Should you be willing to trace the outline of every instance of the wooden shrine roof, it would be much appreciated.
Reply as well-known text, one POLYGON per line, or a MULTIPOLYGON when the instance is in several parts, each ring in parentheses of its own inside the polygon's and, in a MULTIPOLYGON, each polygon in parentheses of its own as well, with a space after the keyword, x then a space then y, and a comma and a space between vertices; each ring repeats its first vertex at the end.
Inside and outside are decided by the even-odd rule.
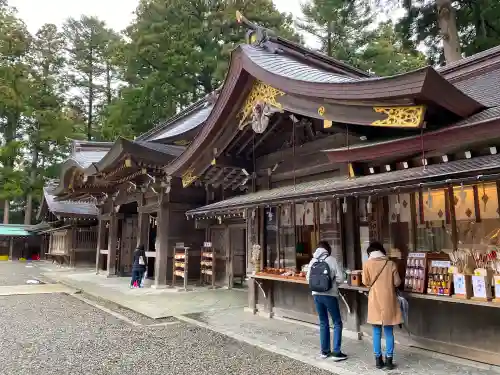
POLYGON ((170 144, 174 144, 184 146, 190 143, 201 125, 205 122, 213 108, 213 104, 217 96, 217 90, 184 109, 177 114, 166 120, 161 122, 152 129, 147 132, 140 135, 136 140, 141 141, 151 141, 170 144))
MULTIPOLYGON (((225 148, 238 133, 238 118, 245 103, 245 99, 251 95, 260 82, 273 92, 267 92, 282 108, 294 113, 294 108, 305 100, 313 104, 312 111, 308 109, 300 114, 331 120, 335 122, 367 125, 377 120, 382 120, 385 115, 374 112, 374 106, 402 106, 421 105, 434 108, 430 115, 445 111, 456 118, 465 118, 486 108, 454 86, 432 68, 428 67, 404 74, 386 78, 370 77, 343 73, 337 66, 327 70, 323 61, 319 64, 311 62, 311 57, 290 52, 287 47, 281 45, 281 39, 275 39, 252 45, 241 45, 233 51, 229 70, 218 98, 203 126, 184 153, 164 168, 167 175, 180 176, 190 172, 195 177, 203 173, 208 167, 212 159, 222 154, 225 148), (327 113, 320 113, 322 102, 327 113), (341 112, 335 109, 340 106, 344 109, 341 112), (215 155, 210 153, 211 150, 218 150, 215 155)), ((418 125, 421 126, 424 121, 423 115, 418 125)))
POLYGON ((421 135, 415 135, 411 136, 366 143, 361 143, 347 147, 325 150, 331 162, 335 163, 344 162, 365 162, 390 157, 394 158, 410 156, 418 153, 434 151, 440 151, 445 154, 454 150, 464 145, 482 141, 490 142, 496 139, 500 138, 500 107, 493 107, 476 114, 453 125, 436 130, 426 132, 421 135))
POLYGON ((105 173, 122 166, 124 159, 128 157, 135 162, 137 166, 162 166, 172 159, 182 154, 185 148, 182 146, 170 145, 145 141, 130 141, 120 137, 113 145, 100 161, 93 163, 85 169, 85 174, 88 176, 105 173))
POLYGON ((232 211, 261 205, 287 203, 298 200, 302 201, 318 199, 331 199, 333 195, 339 197, 357 194, 375 194, 380 190, 389 188, 402 189, 418 183, 429 183, 436 180, 445 183, 447 179, 472 176, 477 179, 477 175, 485 175, 489 173, 498 173, 500 169, 500 155, 496 154, 464 160, 455 161, 422 167, 399 170, 354 178, 338 177, 303 183, 238 196, 188 211, 187 215, 208 215, 232 211))
POLYGON ((54 193, 54 187, 50 185, 43 188, 43 196, 39 211, 36 218, 40 219, 43 214, 44 210, 47 210, 59 218, 63 217, 97 218, 98 210, 94 203, 81 201, 58 201, 54 193))

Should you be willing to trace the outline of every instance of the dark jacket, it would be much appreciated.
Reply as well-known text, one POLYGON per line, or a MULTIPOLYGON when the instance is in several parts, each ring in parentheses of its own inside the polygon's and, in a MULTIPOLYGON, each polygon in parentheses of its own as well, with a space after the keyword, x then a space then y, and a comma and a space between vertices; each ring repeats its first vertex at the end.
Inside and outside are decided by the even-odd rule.
POLYGON ((135 271, 144 271, 146 270, 147 262, 147 258, 144 249, 142 249, 136 248, 134 252, 133 257, 133 261, 132 270, 135 271), (145 264, 143 265, 139 264, 139 259, 141 256, 143 257, 145 264))

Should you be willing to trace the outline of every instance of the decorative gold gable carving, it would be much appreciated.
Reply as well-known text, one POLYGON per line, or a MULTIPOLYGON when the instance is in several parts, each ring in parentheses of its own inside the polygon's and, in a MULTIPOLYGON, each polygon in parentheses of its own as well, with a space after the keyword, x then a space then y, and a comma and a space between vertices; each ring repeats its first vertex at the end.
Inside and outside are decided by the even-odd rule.
POLYGON ((425 112, 425 106, 402 106, 398 107, 374 107, 373 110, 378 113, 382 113, 387 115, 386 119, 373 121, 371 125, 375 126, 392 127, 399 127, 403 128, 408 127, 420 127, 423 121, 424 116, 425 112))
POLYGON ((189 186, 191 183, 197 179, 197 176, 193 175, 194 170, 193 168, 189 168, 182 176, 182 184, 184 188, 189 186))
POLYGON ((277 110, 282 111, 283 107, 279 102, 278 104, 277 98, 285 95, 285 93, 268 85, 267 85, 260 81, 257 81, 254 85, 245 102, 243 107, 240 111, 238 116, 240 117, 239 128, 242 129, 247 125, 253 112, 255 106, 258 102, 262 102, 277 110))

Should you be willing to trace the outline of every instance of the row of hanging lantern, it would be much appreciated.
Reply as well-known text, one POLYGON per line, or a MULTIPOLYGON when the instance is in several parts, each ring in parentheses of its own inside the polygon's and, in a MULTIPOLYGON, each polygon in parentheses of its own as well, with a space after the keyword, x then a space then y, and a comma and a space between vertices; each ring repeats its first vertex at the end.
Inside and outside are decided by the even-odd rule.
MULTIPOLYGON (((186 214, 186 218, 207 219, 218 219, 220 223, 221 220, 227 218, 246 217, 246 210, 236 213, 232 212, 226 213, 195 215, 197 214, 186 214)), ((367 214, 372 214, 373 210, 373 206, 372 197, 381 194, 383 190, 372 190, 370 195, 367 195, 366 210, 367 214)), ((348 212, 348 205, 347 200, 348 196, 352 197, 359 196, 364 196, 361 194, 349 194, 351 195, 332 196, 333 200, 342 199, 341 207, 344 214, 348 212)), ((400 187, 395 187, 388 190, 396 193, 396 200, 394 208, 396 214, 400 215, 402 206, 400 200, 400 187)), ((255 209, 259 208, 263 208, 267 210, 266 214, 270 222, 273 218, 273 213, 270 205, 257 205, 253 210, 255 215, 255 209)), ((433 197, 431 188, 427 188, 427 199, 426 204, 430 210, 433 206, 433 197)), ((308 200, 298 200, 296 201, 289 201, 277 205, 278 208, 284 206, 286 211, 286 206, 300 203, 307 204, 308 200)), ((460 188, 459 197, 461 201, 465 201, 467 194, 464 187, 463 182, 460 182, 460 188)), ((320 197, 316 197, 313 201, 319 201, 320 197)), ((410 186, 404 186, 405 191, 410 186)), ((479 180, 481 176, 477 176, 476 179, 479 180)), ((422 183, 417 186, 422 188, 422 183)), ((452 183, 449 179, 446 183, 452 183)), ((321 201, 325 201, 324 197, 321 201)))

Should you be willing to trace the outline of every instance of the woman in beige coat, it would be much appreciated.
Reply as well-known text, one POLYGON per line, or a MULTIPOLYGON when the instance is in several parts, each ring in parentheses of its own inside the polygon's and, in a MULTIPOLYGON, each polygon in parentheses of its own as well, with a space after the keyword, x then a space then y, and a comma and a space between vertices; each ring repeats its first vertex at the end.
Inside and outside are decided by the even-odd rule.
POLYGON ((385 366, 389 369, 393 369, 394 338, 393 327, 402 324, 403 320, 401 309, 396 294, 396 289, 402 283, 395 263, 386 256, 386 252, 382 245, 377 242, 372 242, 367 250, 369 258, 363 266, 363 274, 362 276, 363 284, 370 288, 368 299, 368 315, 367 322, 373 325, 373 342, 374 352, 376 359, 376 367, 381 368, 385 366), (381 341, 382 331, 383 329, 386 342, 386 363, 382 360, 381 341))

